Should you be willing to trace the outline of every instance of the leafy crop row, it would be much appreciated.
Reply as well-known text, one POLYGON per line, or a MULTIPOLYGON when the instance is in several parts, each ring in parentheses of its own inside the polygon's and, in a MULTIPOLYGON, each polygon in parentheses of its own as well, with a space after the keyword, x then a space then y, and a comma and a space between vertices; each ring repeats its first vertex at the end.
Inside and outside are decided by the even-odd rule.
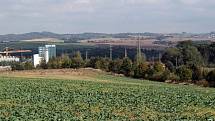
POLYGON ((165 120, 204 120, 215 119, 215 89, 204 89, 197 87, 175 85, 169 85, 151 82, 143 82, 136 80, 130 80, 126 78, 121 79, 113 77, 101 77, 104 79, 112 79, 112 82, 107 83, 99 82, 58 80, 34 79, 28 79, 0 78, 0 120, 165 120))

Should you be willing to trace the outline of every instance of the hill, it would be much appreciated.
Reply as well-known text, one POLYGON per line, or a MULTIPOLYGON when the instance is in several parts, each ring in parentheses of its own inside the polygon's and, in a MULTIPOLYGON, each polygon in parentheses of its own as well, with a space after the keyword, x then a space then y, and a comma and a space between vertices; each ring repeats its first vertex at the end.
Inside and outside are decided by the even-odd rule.
POLYGON ((0 42, 14 42, 24 40, 40 39, 47 38, 53 38, 61 40, 64 40, 66 42, 77 42, 79 40, 91 39, 98 38, 115 37, 117 38, 122 37, 128 37, 128 34, 113 34, 97 33, 89 33, 73 34, 58 34, 50 32, 29 32, 31 33, 18 34, 14 34, 0 35, 0 42))
POLYGON ((18 34, 14 34, 0 35, 0 41, 13 41, 28 40, 34 39, 49 38, 54 38, 59 39, 60 37, 60 35, 58 34, 53 33, 49 32, 30 32, 32 33, 18 34))
POLYGON ((18 72, 6 72, 0 75, 0 120, 160 120, 211 120, 215 119, 215 89, 203 88, 195 86, 190 86, 166 84, 148 81, 139 80, 122 77, 118 77, 107 74, 98 70, 87 69, 73 70, 65 69, 67 70, 42 70, 18 72))

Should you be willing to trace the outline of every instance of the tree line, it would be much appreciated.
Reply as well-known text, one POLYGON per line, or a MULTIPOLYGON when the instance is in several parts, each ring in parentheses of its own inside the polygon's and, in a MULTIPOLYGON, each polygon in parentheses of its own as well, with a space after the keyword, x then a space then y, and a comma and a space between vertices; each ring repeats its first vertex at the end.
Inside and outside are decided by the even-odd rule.
POLYGON ((87 60, 83 59, 80 52, 75 52, 72 57, 67 56, 69 55, 64 55, 60 57, 51 59, 47 64, 43 60, 37 68, 48 69, 71 68, 75 68, 75 69, 88 67, 102 70, 107 72, 111 72, 117 74, 122 74, 129 77, 152 80, 157 81, 163 82, 167 81, 182 82, 197 83, 202 83, 206 86, 214 86, 215 78, 215 70, 211 71, 205 68, 200 52, 192 47, 190 47, 191 50, 184 50, 185 48, 190 49, 186 46, 182 47, 178 46, 179 51, 183 51, 181 52, 184 53, 177 58, 178 62, 176 61, 171 61, 171 56, 167 58, 169 50, 165 52, 160 61, 151 62, 146 60, 143 54, 139 57, 138 56, 133 60, 128 57, 120 58, 112 60, 108 58, 100 57, 93 57, 87 60))
MULTIPOLYGON (((215 70, 208 67, 213 67, 213 62, 215 59, 214 53, 215 43, 209 44, 207 48, 204 46, 199 45, 195 45, 192 41, 185 41, 180 43, 175 47, 166 49, 161 58, 160 61, 147 61, 143 53, 136 55, 135 59, 130 59, 129 57, 119 58, 112 60, 108 58, 102 57, 92 57, 89 59, 83 59, 80 52, 76 52, 71 56, 67 55, 63 55, 59 57, 50 59, 47 64, 44 59, 37 68, 40 69, 53 69, 72 68, 76 68, 74 69, 89 67, 117 74, 122 74, 128 77, 138 78, 158 81, 163 82, 165 81, 170 82, 175 82, 177 83, 182 82, 200 84, 204 86, 208 86, 215 87, 215 70)), ((14 71, 15 70, 25 70, 34 69, 34 68, 31 62, 19 63, 16 62, 11 64, 14 71)))

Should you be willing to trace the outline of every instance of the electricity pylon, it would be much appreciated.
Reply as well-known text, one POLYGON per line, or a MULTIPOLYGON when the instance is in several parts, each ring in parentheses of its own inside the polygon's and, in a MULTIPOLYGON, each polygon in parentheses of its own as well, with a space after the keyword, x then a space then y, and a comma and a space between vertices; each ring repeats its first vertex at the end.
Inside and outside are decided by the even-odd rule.
POLYGON ((110 58, 112 61, 112 45, 110 43, 110 58))

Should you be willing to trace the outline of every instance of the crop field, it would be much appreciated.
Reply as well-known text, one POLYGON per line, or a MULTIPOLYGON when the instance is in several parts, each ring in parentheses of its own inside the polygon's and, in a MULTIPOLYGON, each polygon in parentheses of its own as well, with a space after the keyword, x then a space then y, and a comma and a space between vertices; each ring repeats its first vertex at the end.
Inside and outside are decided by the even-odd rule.
POLYGON ((133 79, 122 77, 117 77, 105 74, 96 74, 88 79, 83 76, 76 76, 80 78, 73 78, 76 75, 67 78, 48 78, 48 76, 44 76, 43 78, 37 78, 32 75, 24 77, 22 75, 18 76, 18 71, 15 76, 0 75, 0 120, 6 121, 9 120, 46 120, 44 121, 55 120, 64 121, 71 120, 147 120, 169 121, 177 120, 215 120, 215 89, 211 88, 203 88, 195 86, 190 86, 167 84, 133 79))
MULTIPOLYGON (((96 39, 82 40, 78 42, 83 43, 91 44, 100 45, 111 45, 109 44, 116 46, 127 46, 136 47, 137 45, 138 40, 137 39, 127 38, 120 39, 116 38, 98 38, 100 39, 96 39)), ((160 44, 154 44, 154 42, 158 41, 155 39, 140 39, 141 47, 148 48, 160 48, 160 49, 168 47, 169 46, 167 46, 160 44)))

